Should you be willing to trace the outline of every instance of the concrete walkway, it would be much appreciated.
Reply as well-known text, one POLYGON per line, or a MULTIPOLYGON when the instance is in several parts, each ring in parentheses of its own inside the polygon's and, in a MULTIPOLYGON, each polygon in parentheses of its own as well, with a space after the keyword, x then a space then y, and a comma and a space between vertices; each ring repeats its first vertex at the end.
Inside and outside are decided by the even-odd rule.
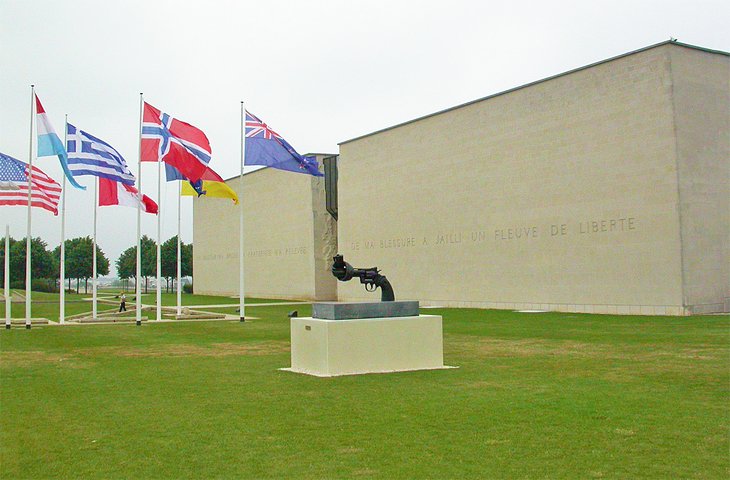
MULTIPOLYGON (((148 319, 144 323, 156 323, 163 322, 168 323, 192 321, 196 322, 205 321, 229 321, 238 320, 240 316, 233 314, 226 314, 225 318, 203 319, 168 319, 154 320, 148 319)), ((205 311, 207 309, 232 308, 237 308, 241 305, 237 302, 235 303, 191 305, 182 305, 181 309, 205 311)), ((247 303, 243 306, 247 308, 256 307, 309 305, 313 302, 301 301, 287 301, 281 302, 247 303)), ((85 314, 78 314, 66 318, 64 324, 73 325, 87 325, 110 324, 115 322, 81 322, 78 318, 85 314)), ((97 301, 102 304, 113 304, 118 305, 119 300, 113 296, 103 295, 105 296, 97 296, 97 301)), ((37 321, 32 323, 38 324, 57 325, 63 325, 59 322, 54 320, 42 319, 43 323, 37 321)), ((20 298, 21 302, 25 296, 14 290, 10 292, 14 303, 20 298)), ((134 314, 136 308, 133 302, 128 301, 127 304, 128 309, 126 314, 134 314)), ((156 309, 156 304, 142 304, 141 309, 156 309)), ((168 311, 171 309, 176 309, 176 305, 163 305, 162 308, 168 311)), ((89 302, 93 301, 93 297, 84 297, 80 300, 89 302)), ((258 318, 246 315, 246 320, 254 320, 258 318)), ((18 320, 24 321, 24 319, 13 319, 14 326, 18 320)), ((104 310, 104 313, 112 311, 115 309, 104 310)), ((213 314, 220 314, 217 312, 207 312, 213 314)), ((121 324, 126 322, 116 322, 121 324)))
MULTIPOLYGON (((21 303, 25 301, 25 296, 24 291, 19 291, 11 289, 10 292, 11 303, 21 303)), ((4 291, 0 291, 0 302, 5 302, 4 291)))
MULTIPOLYGON (((277 306, 300 305, 304 305, 311 304, 311 302, 271 302, 269 303, 245 303, 244 306, 246 308, 250 307, 267 306, 277 306)), ((200 305, 182 305, 181 308, 199 309, 210 308, 218 308, 239 307, 238 303, 233 304, 222 304, 200 305)), ((176 307, 174 304, 172 307, 176 307)))
MULTIPOLYGON (((171 319, 165 318, 158 320, 153 320, 146 317, 144 323, 168 323, 214 321, 234 321, 239 320, 239 315, 225 314, 225 318, 197 319, 171 319)), ((119 323, 117 324, 134 323, 133 318, 131 322, 125 321, 104 321, 84 322, 79 318, 84 314, 79 314, 66 319, 64 324, 75 325, 94 325, 119 323)), ((239 308, 239 303, 229 303, 227 304, 189 305, 182 305, 180 309, 197 310, 201 313, 205 313, 205 309, 226 308, 239 308)), ((244 304, 244 307, 256 307, 306 305, 312 304, 310 302, 301 301, 297 302, 272 302, 244 304)), ((124 314, 129 315, 135 313, 136 307, 128 302, 128 309, 124 314)), ((151 310, 155 309, 157 305, 151 304, 141 304, 141 309, 151 310)), ((118 304, 118 300, 112 297, 104 296, 105 303, 113 301, 118 304)), ((161 307, 168 312, 177 308, 176 305, 161 307)), ((246 317, 247 321, 258 319, 248 315, 246 317)), ((48 325, 60 325, 62 324, 52 321, 48 325)), ((93 300, 92 298, 83 298, 82 300, 88 301, 93 300)), ((217 312, 206 312, 213 314, 220 314, 217 312)), ((97 300, 102 300, 102 297, 97 297, 97 300)), ((111 320, 113 316, 107 317, 111 320)))
MULTIPOLYGON (((287 302, 276 302, 254 303, 245 303, 243 307, 272 306, 305 305, 310 304, 313 302, 299 301, 291 301, 287 302)), ((181 308, 195 309, 239 307, 239 302, 234 303, 218 304, 183 305, 181 305, 181 308)), ((119 304, 119 299, 112 296, 108 296, 97 296, 97 301, 112 304, 119 304)), ((134 295, 128 296, 127 306, 130 311, 134 309, 134 295)), ((156 304, 148 304, 142 303, 141 308, 152 307, 156 307, 156 304)), ((176 305, 163 305, 162 308, 176 308, 176 305)), ((93 301, 93 297, 82 298, 83 301, 93 301)))

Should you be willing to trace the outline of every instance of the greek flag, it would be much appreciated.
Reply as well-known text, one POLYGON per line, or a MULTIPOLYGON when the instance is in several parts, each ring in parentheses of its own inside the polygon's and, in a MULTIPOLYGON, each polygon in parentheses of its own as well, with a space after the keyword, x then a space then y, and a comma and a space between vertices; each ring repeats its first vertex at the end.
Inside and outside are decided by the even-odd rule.
POLYGON ((134 185, 135 178, 130 171, 123 157, 112 146, 98 138, 93 136, 69 123, 67 127, 67 139, 68 167, 73 176, 90 175, 101 177, 128 185, 134 185))

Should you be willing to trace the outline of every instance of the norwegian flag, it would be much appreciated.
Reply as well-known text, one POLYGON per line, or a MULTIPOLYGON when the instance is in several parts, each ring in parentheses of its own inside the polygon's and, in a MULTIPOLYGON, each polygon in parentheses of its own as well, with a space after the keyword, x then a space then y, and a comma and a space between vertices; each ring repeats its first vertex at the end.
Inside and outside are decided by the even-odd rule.
POLYGON ((162 161, 173 166, 189 180, 194 182, 198 181, 207 170, 207 165, 211 158, 211 148, 207 137, 201 130, 189 124, 177 119, 145 102, 144 104, 141 145, 142 149, 141 161, 162 161))
POLYGON ((302 156, 285 140, 265 123, 250 112, 246 111, 245 130, 246 139, 244 165, 263 165, 283 170, 315 176, 324 176, 319 171, 317 160, 315 156, 302 156))

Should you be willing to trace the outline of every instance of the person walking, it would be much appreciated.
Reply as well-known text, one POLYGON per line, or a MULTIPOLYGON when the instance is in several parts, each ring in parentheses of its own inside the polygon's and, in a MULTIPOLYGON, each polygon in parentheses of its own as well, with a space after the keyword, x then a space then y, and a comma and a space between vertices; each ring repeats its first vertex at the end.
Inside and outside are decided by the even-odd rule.
POLYGON ((126 313, 126 297, 125 293, 122 292, 120 296, 120 303, 119 312, 125 311, 126 313))

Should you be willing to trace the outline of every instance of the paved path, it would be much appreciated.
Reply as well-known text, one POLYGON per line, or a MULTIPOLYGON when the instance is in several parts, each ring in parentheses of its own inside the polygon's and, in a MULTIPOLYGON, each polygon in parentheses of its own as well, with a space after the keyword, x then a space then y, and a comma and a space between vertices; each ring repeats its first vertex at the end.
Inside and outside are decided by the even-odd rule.
MULTIPOLYGON (((269 303, 245 303, 244 307, 272 306, 276 306, 299 305, 307 305, 312 302, 271 302, 269 303)), ((198 309, 213 308, 218 308, 237 307, 241 306, 237 303, 233 304, 222 304, 200 305, 182 305, 182 308, 198 309)), ((170 306, 175 308, 175 305, 170 306)))
MULTIPOLYGON (((197 321, 224 321, 239 320, 238 315, 228 315, 222 319, 193 319, 175 320, 171 319, 151 320, 151 319, 144 323, 174 322, 197 321)), ((308 305, 313 302, 299 301, 297 302, 277 302, 255 303, 246 303, 243 307, 291 306, 294 305, 308 305)), ((181 308, 186 308, 196 310, 204 310, 207 308, 238 308, 240 303, 231 303, 227 304, 191 305, 182 305, 181 308)), ((91 322, 85 323, 76 321, 76 319, 66 319, 65 323, 72 325, 94 325, 114 323, 115 322, 91 322)), ((136 307, 128 301, 127 305, 131 307, 128 312, 134 313, 136 307)), ((155 304, 141 304, 142 308, 155 308, 155 304)), ((47 325, 61 325, 59 321, 49 320, 47 325)), ((105 299, 119 301, 111 297, 97 297, 98 300, 105 299)), ((246 316, 246 320, 255 320, 257 317, 246 316)), ((176 305, 162 307, 175 309, 176 305)), ((81 300, 91 301, 93 298, 84 298, 81 300)), ((121 324, 127 322, 116 322, 121 324)), ((15 295, 16 291, 11 293, 15 295)))
MULTIPOLYGON (((16 303, 20 303, 24 301, 25 301, 25 295, 23 290, 22 292, 11 289, 10 294, 11 302, 16 303)), ((0 295, 0 301, 5 301, 4 290, 3 291, 0 295)))
MULTIPOLYGON (((310 304, 313 302, 299 301, 294 301, 290 302, 277 302, 255 303, 245 303, 244 307, 273 306, 304 305, 310 304)), ((239 303, 230 303, 226 304, 213 304, 191 305, 181 305, 181 308, 195 309, 239 307, 239 303)), ((100 300, 112 301, 118 305, 119 300, 112 297, 104 296, 106 297, 96 297, 100 300)), ((132 307, 127 310, 134 310, 134 297, 128 298, 127 305, 132 307)), ((141 303, 142 308, 148 308, 156 307, 156 304, 149 304, 141 303)), ((176 305, 163 305, 162 308, 176 308, 176 305)), ((83 298, 84 301, 92 301, 94 298, 83 298)))
MULTIPOLYGON (((236 315, 226 314, 224 318, 206 319, 169 319, 165 318, 158 320, 147 319, 145 323, 175 322, 196 321, 225 321, 238 320, 240 316, 236 315)), ((200 310, 204 311, 211 308, 239 308, 239 303, 232 303, 228 304, 190 305, 184 305, 180 307, 194 310, 200 310)), ((309 305, 311 302, 298 301, 300 302, 273 302, 244 304, 244 307, 255 307, 303 305, 309 305)), ((85 323, 75 321, 78 319, 66 319, 66 323, 80 325, 93 325, 115 323, 115 322, 89 322, 85 323)), ((136 307, 128 302, 129 308, 126 313, 135 313, 136 307)), ((142 308, 146 308, 150 309, 155 308, 155 304, 141 304, 142 308)), ((247 315, 246 319, 250 321, 259 318, 247 315)), ((49 321, 49 325, 60 325, 60 323, 53 321, 49 321)), ((176 305, 162 307, 168 309, 174 309, 176 305)), ((116 322, 121 324, 126 322, 116 322)), ((83 300, 92 300, 85 298, 83 300)))

